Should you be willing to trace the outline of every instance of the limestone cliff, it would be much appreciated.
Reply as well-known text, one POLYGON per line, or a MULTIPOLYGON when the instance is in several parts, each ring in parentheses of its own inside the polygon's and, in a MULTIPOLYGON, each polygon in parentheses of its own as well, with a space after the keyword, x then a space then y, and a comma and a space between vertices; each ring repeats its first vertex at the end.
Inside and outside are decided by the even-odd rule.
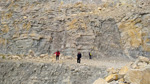
POLYGON ((60 50, 64 55, 68 55, 75 56, 78 51, 82 52, 85 58, 90 50, 96 58, 102 57, 121 57, 136 58, 136 56, 150 56, 150 2, 147 0, 137 1, 139 0, 115 0, 113 3, 108 0, 104 0, 100 1, 96 0, 91 0, 91 3, 85 3, 88 1, 77 1, 77 3, 73 2, 75 0, 70 0, 70 3, 65 0, 6 0, 0 0, 0 53, 8 55, 10 54, 27 55, 30 50, 34 51, 36 55, 44 54, 46 53, 51 54, 55 52, 56 50, 60 50))

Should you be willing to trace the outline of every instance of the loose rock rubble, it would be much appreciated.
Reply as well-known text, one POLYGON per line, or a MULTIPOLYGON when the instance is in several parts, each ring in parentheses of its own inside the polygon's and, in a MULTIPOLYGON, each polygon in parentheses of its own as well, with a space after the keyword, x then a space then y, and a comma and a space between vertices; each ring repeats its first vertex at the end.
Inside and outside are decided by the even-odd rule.
POLYGON ((135 62, 130 63, 125 66, 124 66, 120 69, 116 69, 112 68, 107 70, 109 74, 108 75, 108 76, 104 78, 106 79, 100 79, 96 80, 93 84, 98 84, 98 83, 95 82, 99 81, 99 84, 145 84, 150 84, 150 62, 149 58, 143 57, 144 56, 139 56, 135 62), (105 80, 105 83, 104 82, 105 80))
MULTIPOLYGON (((18 84, 92 84, 93 81, 99 77, 103 77, 107 75, 106 68, 104 67, 97 67, 85 65, 75 64, 66 63, 54 62, 36 62, 44 59, 39 58, 37 61, 33 60, 29 61, 27 61, 31 59, 27 59, 24 61, 20 61, 22 60, 16 61, 9 60, 5 61, 4 60, 0 60, 0 84, 13 84, 11 83, 18 84)), ((43 60, 45 61, 47 61, 47 60, 43 60)))

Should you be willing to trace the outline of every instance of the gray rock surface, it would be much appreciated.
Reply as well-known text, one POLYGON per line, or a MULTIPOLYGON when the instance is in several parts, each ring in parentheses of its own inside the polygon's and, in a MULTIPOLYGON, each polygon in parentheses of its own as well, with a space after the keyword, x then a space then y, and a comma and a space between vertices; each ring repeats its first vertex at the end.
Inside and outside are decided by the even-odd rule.
POLYGON ((97 78, 106 76, 107 75, 106 68, 102 67, 93 67, 81 65, 76 65, 74 64, 70 65, 66 64, 52 63, 40 63, 22 62, 14 62, 8 61, 6 62, 0 62, 0 84, 92 84, 97 78))
MULTIPOLYGON (((97 4, 90 4, 82 2, 78 3, 74 3, 72 0, 68 3, 66 0, 62 1, 58 0, 21 0, 1 0, 0 3, 0 54, 16 54, 27 55, 30 50, 34 51, 37 57, 38 55, 47 53, 50 54, 54 53, 56 50, 60 50, 64 55, 70 55, 76 57, 76 52, 81 52, 86 59, 90 50, 95 58, 106 57, 127 57, 131 59, 135 58, 138 56, 150 56, 150 29, 149 31, 150 23, 150 3, 148 0, 144 0, 135 2, 135 0, 115 0, 115 3, 110 2, 107 0, 101 0, 105 3, 97 4)), ((98 0, 90 0, 95 2, 98 0)))

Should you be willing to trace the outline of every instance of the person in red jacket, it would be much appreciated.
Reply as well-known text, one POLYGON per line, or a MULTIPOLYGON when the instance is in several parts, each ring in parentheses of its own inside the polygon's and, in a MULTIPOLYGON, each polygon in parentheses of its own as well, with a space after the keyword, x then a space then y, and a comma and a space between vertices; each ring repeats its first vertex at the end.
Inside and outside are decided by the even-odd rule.
POLYGON ((60 52, 58 51, 54 53, 56 54, 56 60, 60 60, 59 59, 60 52))

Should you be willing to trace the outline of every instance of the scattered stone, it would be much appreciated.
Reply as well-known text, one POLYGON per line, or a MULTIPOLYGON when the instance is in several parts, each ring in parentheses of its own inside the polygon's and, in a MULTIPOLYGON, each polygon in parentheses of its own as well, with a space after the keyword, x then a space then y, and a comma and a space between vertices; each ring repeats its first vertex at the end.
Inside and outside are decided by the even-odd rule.
POLYGON ((40 57, 41 58, 45 58, 49 57, 48 54, 49 53, 45 54, 41 54, 40 57))
POLYGON ((23 16, 24 19, 27 19, 27 16, 23 16))
POLYGON ((9 59, 12 59, 19 60, 22 58, 18 56, 9 56, 8 60, 9 59))
POLYGON ((109 68, 108 70, 107 68, 107 72, 110 74, 114 74, 118 73, 118 70, 113 68, 109 68))
POLYGON ((98 10, 102 10, 102 8, 100 7, 98 7, 98 10))

